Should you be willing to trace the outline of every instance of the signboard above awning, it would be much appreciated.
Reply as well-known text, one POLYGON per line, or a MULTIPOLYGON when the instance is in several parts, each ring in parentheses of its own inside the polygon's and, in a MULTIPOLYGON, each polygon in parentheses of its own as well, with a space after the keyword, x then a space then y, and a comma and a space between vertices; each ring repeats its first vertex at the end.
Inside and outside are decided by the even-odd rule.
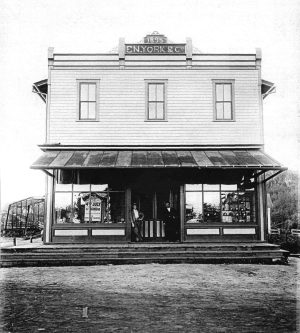
POLYGON ((31 169, 79 169, 83 168, 87 169, 104 168, 232 168, 242 168, 268 170, 283 170, 288 169, 259 149, 249 149, 247 150, 150 150, 54 150, 46 150, 38 160, 31 165, 31 169))

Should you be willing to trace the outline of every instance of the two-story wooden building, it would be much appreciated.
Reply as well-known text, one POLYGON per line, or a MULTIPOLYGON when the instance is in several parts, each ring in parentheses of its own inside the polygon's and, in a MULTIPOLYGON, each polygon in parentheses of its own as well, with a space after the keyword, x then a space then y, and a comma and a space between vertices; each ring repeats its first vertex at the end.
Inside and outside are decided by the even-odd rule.
POLYGON ((173 44, 163 35, 154 33, 147 36, 139 44, 126 44, 124 38, 120 38, 118 52, 103 54, 65 54, 55 53, 53 47, 48 50, 48 79, 34 84, 34 89, 46 103, 46 142, 39 147, 45 152, 30 168, 43 170, 47 174, 45 227, 44 238, 45 243, 132 243, 131 209, 134 202, 145 215, 142 228, 143 242, 165 242, 164 212, 166 201, 177 211, 180 222, 175 226, 180 242, 229 242, 266 241, 267 221, 265 182, 270 178, 286 169, 278 162, 264 152, 263 115, 263 100, 274 88, 274 84, 261 79, 261 49, 249 54, 207 54, 194 51, 191 38, 187 38, 185 43, 173 44), (271 169, 274 173, 266 177, 265 173, 271 169))

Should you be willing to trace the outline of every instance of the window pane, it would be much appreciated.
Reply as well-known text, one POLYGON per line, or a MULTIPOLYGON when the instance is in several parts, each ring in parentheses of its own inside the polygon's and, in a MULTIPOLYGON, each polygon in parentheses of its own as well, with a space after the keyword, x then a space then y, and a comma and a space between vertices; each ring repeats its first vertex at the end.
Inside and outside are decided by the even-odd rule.
POLYGON ((73 211, 72 222, 75 223, 88 223, 89 221, 89 212, 88 208, 89 202, 89 192, 82 192, 80 193, 73 193, 73 211))
POLYGON ((55 193, 55 223, 70 223, 71 221, 71 193, 55 193))
POLYGON ((164 85, 162 84, 158 84, 157 87, 157 101, 164 101, 164 85))
POLYGON ((58 175, 58 181, 56 181, 60 184, 72 184, 74 176, 74 174, 73 170, 59 170, 58 175))
POLYGON ((238 197, 237 192, 223 192, 221 193, 222 207, 222 222, 235 223, 239 221, 239 220, 238 197))
POLYGON ((149 84, 149 101, 156 101, 156 85, 154 84, 149 84))
POLYGON ((91 186, 91 190, 94 191, 101 192, 108 191, 108 184, 98 184, 96 185, 92 184, 91 186))
POLYGON ((106 213, 107 198, 108 194, 104 193, 92 193, 91 196, 91 223, 100 223, 104 221, 104 217, 106 213))
POLYGON ((164 119, 164 104, 162 103, 157 103, 157 119, 164 119))
POLYGON ((220 190, 220 185, 218 184, 205 184, 203 185, 204 189, 205 190, 220 190))
POLYGON ((237 184, 221 184, 221 190, 232 191, 236 191, 237 189, 237 184))
POLYGON ((80 119, 87 119, 88 117, 88 103, 86 102, 81 102, 80 107, 80 119))
POLYGON ((231 101, 231 84, 224 84, 224 101, 231 101))
POLYGON ((223 103, 216 103, 216 110, 217 112, 216 119, 223 119, 223 103))
POLYGON ((89 84, 88 100, 91 101, 96 101, 96 84, 89 84))
POLYGON ((148 119, 156 119, 156 104, 155 102, 153 103, 149 103, 149 110, 148 119))
POLYGON ((186 195, 186 223, 196 223, 203 222, 202 203, 202 193, 200 192, 187 192, 186 195))
POLYGON ((110 215, 111 221, 114 223, 125 223, 125 193, 119 192, 112 192, 114 193, 110 193, 110 202, 109 200, 110 215))
POLYGON ((74 184, 73 187, 73 191, 89 191, 90 189, 90 185, 88 184, 74 184))
POLYGON ((58 191, 71 191, 72 189, 72 184, 56 184, 55 190, 58 191))
POLYGON ((204 211, 204 221, 207 222, 220 222, 220 192, 204 192, 204 201, 203 205, 204 211))
POLYGON ((95 119, 96 117, 96 103, 89 103, 89 119, 95 119))
POLYGON ((224 103, 224 119, 232 119, 231 106, 231 102, 228 102, 224 103))
POLYGON ((201 191, 202 189, 202 184, 186 184, 186 191, 201 191))
POLYGON ((223 101, 223 84, 216 84, 216 101, 223 101))
POLYGON ((111 219, 109 208, 108 203, 109 205, 109 202, 108 193, 94 192, 92 193, 91 194, 91 222, 94 223, 106 223, 110 221, 111 219))
POLYGON ((88 84, 80 84, 80 101, 88 101, 88 84))

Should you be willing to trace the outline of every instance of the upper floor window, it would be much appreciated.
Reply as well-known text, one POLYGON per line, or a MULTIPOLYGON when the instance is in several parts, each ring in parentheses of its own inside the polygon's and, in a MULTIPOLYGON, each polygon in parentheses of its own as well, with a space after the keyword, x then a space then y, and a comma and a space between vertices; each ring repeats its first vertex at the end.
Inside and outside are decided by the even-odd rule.
POLYGON ((166 108, 166 92, 167 82, 164 80, 155 81, 147 80, 146 83, 146 120, 151 121, 164 121, 167 119, 166 108))
POLYGON ((98 120, 98 105, 97 100, 98 82, 96 81, 84 81, 80 80, 79 82, 78 80, 78 120, 89 121, 93 121, 98 120))
POLYGON ((214 121, 235 121, 234 106, 234 80, 227 80, 223 81, 215 80, 213 81, 214 103, 214 121))

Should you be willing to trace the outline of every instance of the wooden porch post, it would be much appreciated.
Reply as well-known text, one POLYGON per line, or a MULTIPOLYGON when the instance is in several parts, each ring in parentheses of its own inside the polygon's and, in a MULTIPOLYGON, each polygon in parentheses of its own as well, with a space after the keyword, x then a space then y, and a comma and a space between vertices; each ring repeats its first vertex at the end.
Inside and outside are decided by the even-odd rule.
POLYGON ((185 216, 185 197, 184 188, 184 184, 181 184, 180 187, 180 240, 181 242, 185 241, 185 236, 184 232, 185 232, 184 226, 185 216))
POLYGON ((131 212, 131 188, 126 188, 125 193, 125 210, 126 214, 125 218, 127 229, 127 237, 126 237, 128 242, 132 241, 131 240, 131 220, 130 216, 131 212))

